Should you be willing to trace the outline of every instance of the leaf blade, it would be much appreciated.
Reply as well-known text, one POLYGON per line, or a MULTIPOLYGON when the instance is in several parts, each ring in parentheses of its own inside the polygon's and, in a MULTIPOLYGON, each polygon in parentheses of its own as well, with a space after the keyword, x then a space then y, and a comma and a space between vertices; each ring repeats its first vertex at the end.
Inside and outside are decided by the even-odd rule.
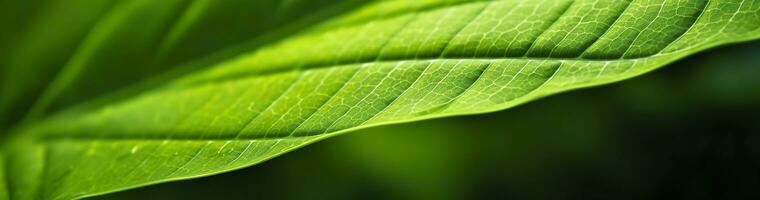
POLYGON ((660 1, 606 2, 610 10, 625 10, 621 15, 603 14, 609 26, 588 24, 594 20, 576 16, 586 14, 590 1, 543 2, 521 1, 470 2, 378 19, 333 30, 310 32, 197 73, 158 89, 118 103, 90 111, 66 113, 30 129, 51 151, 49 158, 67 160, 50 162, 44 180, 54 177, 62 177, 59 182, 44 182, 41 187, 45 198, 76 198, 148 184, 208 175, 251 165, 323 138, 366 127, 456 115, 473 114, 501 110, 559 92, 623 80, 650 71, 675 60, 712 46, 760 38, 760 2, 728 1, 700 1, 660 1), (672 23, 679 27, 660 30, 664 12, 674 14, 683 2, 689 18, 672 23), (590 36, 573 36, 574 30, 592 30, 590 36), (117 183, 108 181, 115 174, 125 175, 125 180, 117 183), (633 20, 637 13, 650 21, 633 20), (647 36, 659 31, 670 31, 661 35, 647 36), (623 25, 641 29, 633 32, 623 25), (92 175, 93 170, 107 173, 92 175), (654 45, 650 37, 659 38, 654 45))

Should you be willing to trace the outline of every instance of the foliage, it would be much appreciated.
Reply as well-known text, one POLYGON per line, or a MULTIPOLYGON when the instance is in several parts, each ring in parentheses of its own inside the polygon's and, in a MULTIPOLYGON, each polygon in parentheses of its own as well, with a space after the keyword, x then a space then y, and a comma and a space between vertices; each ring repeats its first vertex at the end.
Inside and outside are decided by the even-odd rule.
MULTIPOLYGON (((570 0, 533 1, 523 0, 493 1, 390 1, 368 2, 341 1, 331 6, 308 1, 146 1, 58 1, 30 8, 40 13, 19 38, 19 42, 5 52, 2 107, 3 125, 17 124, 3 141, 1 166, 5 172, 0 194, 12 199, 76 199, 150 184, 210 175, 249 166, 324 138, 367 127, 457 115, 475 114, 506 109, 529 101, 568 90, 610 83, 643 74, 676 60, 714 46, 760 38, 760 2, 747 0, 614 1, 570 0)), ((24 23, 8 23, 12 28, 24 23)))

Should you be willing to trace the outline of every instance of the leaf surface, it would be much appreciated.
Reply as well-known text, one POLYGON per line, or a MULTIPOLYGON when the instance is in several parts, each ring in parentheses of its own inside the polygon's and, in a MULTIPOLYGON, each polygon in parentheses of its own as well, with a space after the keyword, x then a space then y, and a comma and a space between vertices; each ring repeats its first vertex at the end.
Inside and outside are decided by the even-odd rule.
POLYGON ((502 110, 545 96, 574 89, 615 82, 648 72, 680 58, 714 46, 760 38, 760 0, 637 0, 633 1, 603 0, 578 0, 432 1, 383 1, 369 4, 282 41, 232 58, 132 96, 61 112, 37 123, 19 128, 15 137, 5 147, 10 193, 12 199, 66 199, 79 198, 151 184, 210 175, 252 165, 324 138, 366 127, 456 115, 474 114, 502 110))

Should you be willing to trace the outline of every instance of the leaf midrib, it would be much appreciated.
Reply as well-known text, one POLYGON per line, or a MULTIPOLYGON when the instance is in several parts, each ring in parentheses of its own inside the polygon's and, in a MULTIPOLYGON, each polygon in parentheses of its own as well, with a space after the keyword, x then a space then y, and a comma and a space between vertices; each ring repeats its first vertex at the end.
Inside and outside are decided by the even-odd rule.
POLYGON ((454 57, 436 56, 417 58, 376 59, 367 59, 363 61, 326 64, 317 64, 286 69, 278 68, 280 69, 265 70, 217 77, 212 79, 187 83, 175 84, 169 84, 169 86, 175 86, 182 88, 195 86, 212 83, 219 83, 255 77, 259 77, 296 72, 303 72, 311 70, 316 70, 334 67, 342 67, 360 65, 384 63, 407 62, 432 62, 455 61, 469 60, 470 61, 492 61, 515 60, 538 61, 552 61, 567 62, 571 61, 592 62, 622 62, 629 61, 636 62, 640 60, 654 59, 660 57, 668 56, 692 51, 697 48, 685 49, 680 51, 676 51, 664 53, 659 53, 649 56, 630 58, 591 58, 573 57, 569 58, 555 57, 533 57, 529 56, 517 57, 454 57))

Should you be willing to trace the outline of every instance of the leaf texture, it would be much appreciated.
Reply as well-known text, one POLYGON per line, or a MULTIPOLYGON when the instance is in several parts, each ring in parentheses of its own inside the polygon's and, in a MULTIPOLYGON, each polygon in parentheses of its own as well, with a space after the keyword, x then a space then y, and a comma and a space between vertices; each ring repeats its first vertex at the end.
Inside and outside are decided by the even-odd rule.
POLYGON ((370 4, 282 41, 254 51, 248 52, 128 98, 113 100, 108 103, 60 112, 48 119, 20 129, 21 134, 7 147, 10 197, 14 199, 74 199, 156 183, 210 175, 252 165, 324 138, 366 127, 441 117, 498 111, 549 95, 574 89, 615 82, 648 72, 680 58, 714 46, 760 38, 760 1, 750 0, 578 0, 432 1, 418 1, 411 7, 408 1, 383 1, 370 4))

